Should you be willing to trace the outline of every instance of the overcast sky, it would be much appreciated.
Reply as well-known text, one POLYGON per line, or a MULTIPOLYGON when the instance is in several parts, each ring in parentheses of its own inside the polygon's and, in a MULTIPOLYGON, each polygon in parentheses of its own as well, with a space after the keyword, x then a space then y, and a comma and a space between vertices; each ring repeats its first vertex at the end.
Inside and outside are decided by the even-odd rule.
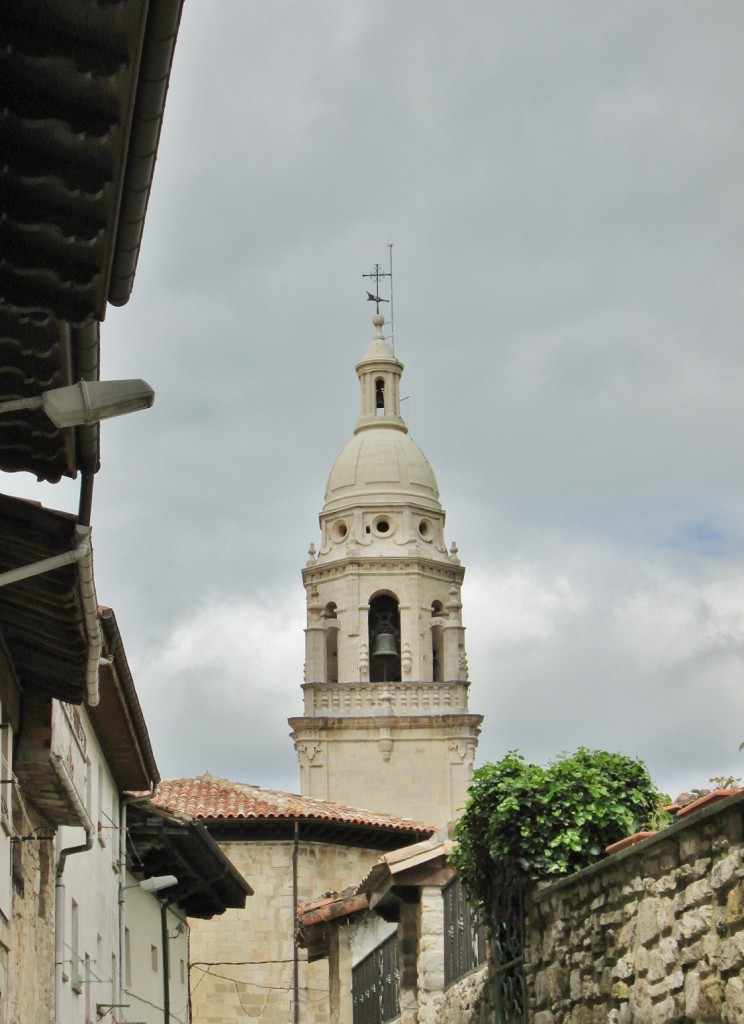
MULTIPOLYGON (((104 377, 145 377, 158 392, 153 410, 104 425, 93 515, 98 600, 115 609, 163 777, 205 772, 276 788, 297 789, 299 776, 286 718, 301 712, 305 596, 300 577, 334 457, 350 437, 360 408, 354 366, 373 334, 362 274, 394 253, 395 347, 404 364, 404 416, 438 477, 448 542, 456 541, 467 570, 463 596, 471 679, 470 710, 485 715, 477 762, 497 759, 514 747, 538 763, 584 744, 646 759, 656 781, 673 796, 719 775, 744 775, 744 446, 744 189, 744 9, 738 2, 452 2, 189 1, 185 5, 138 273, 129 306, 110 310, 101 332, 104 377)), ((76 509, 78 483, 44 490, 19 476, 3 482, 54 507, 76 509)))

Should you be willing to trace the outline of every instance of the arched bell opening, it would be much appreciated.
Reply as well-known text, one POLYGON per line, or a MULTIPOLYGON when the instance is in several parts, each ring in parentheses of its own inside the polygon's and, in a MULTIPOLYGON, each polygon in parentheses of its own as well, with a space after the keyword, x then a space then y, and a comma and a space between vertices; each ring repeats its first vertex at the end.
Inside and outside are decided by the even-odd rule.
POLYGON ((397 598, 389 594, 382 593, 374 596, 369 603, 368 624, 370 661, 369 672, 370 682, 401 682, 400 635, 400 616, 397 598))
POLYGON ((326 654, 326 682, 333 683, 338 683, 338 630, 337 607, 334 602, 329 602, 325 607, 323 615, 325 624, 326 654))
MULTIPOLYGON (((443 634, 442 626, 438 623, 432 623, 431 629, 432 661, 432 682, 444 682, 443 634)), ((442 602, 436 600, 432 602, 431 611, 432 619, 441 618, 444 614, 444 608, 442 602)))
POLYGON ((385 414, 385 382, 383 378, 377 378, 375 381, 375 415, 380 416, 385 414))

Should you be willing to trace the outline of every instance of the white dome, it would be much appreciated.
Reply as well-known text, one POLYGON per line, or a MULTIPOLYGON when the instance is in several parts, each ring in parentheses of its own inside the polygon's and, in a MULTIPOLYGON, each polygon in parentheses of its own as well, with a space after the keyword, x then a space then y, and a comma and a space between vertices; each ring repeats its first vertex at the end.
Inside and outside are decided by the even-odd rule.
POLYGON ((416 443, 404 431, 381 425, 375 428, 362 430, 353 437, 337 457, 329 475, 325 496, 324 513, 335 512, 352 505, 388 504, 406 502, 440 513, 439 494, 435 475, 427 459, 416 443))

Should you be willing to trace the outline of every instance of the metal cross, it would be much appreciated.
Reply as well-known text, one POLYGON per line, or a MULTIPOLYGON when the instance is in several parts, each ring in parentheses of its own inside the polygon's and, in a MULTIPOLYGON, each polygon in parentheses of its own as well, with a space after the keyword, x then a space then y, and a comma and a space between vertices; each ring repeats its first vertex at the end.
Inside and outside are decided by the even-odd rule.
POLYGON ((380 265, 376 263, 371 273, 361 275, 365 278, 374 278, 375 282, 375 293, 367 292, 368 300, 376 302, 376 312, 379 313, 379 307, 381 302, 387 302, 390 300, 382 299, 379 295, 379 282, 381 278, 392 277, 392 271, 388 272, 383 271, 380 265))

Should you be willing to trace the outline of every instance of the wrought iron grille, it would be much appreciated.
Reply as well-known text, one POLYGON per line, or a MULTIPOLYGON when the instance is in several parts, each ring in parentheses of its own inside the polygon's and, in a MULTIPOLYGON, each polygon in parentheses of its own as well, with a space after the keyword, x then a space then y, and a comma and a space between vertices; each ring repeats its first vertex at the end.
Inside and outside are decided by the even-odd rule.
POLYGON ((486 960, 486 927, 483 915, 470 906, 459 878, 455 877, 443 890, 444 928, 444 981, 447 986, 486 960))
POLYGON ((496 1024, 527 1024, 524 970, 524 920, 523 887, 519 879, 512 876, 503 875, 494 879, 493 897, 491 915, 494 969, 496 1024))
POLYGON ((399 986, 397 936, 395 932, 352 969, 353 1024, 382 1024, 397 1017, 400 1013, 398 996, 399 986))

